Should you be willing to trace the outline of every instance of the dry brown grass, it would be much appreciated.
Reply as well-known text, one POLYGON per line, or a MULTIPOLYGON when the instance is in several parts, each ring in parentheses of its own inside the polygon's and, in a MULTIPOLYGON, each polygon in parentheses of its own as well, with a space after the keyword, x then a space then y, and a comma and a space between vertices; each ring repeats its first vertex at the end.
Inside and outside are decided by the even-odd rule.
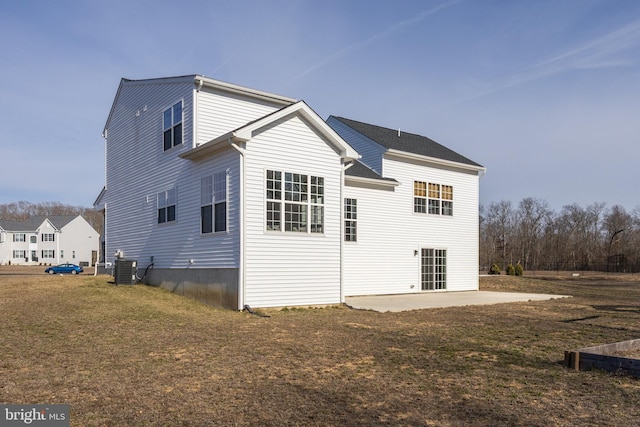
POLYGON ((269 318, 216 309, 152 287, 112 285, 108 276, 3 275, 0 266, 0 401, 6 403, 70 403, 73 426, 339 425, 530 426, 627 426, 640 424, 640 382, 632 378, 598 372, 574 372, 561 366, 564 350, 640 338, 640 285, 636 277, 563 278, 552 280, 498 277, 481 278, 482 289, 571 294, 573 298, 536 302, 424 310, 401 313, 380 313, 337 308, 274 310, 269 318))

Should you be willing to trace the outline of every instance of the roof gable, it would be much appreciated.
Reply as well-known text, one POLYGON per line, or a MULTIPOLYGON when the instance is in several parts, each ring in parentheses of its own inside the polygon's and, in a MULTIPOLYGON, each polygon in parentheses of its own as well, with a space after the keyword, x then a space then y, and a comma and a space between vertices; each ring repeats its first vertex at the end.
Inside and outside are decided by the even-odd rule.
POLYGON ((294 104, 286 106, 248 123, 232 131, 218 137, 187 152, 180 155, 180 157, 192 160, 197 160, 213 154, 233 142, 246 142, 251 139, 265 127, 279 120, 291 115, 298 115, 306 120, 306 122, 325 138, 341 157, 346 160, 354 160, 359 158, 359 154, 313 110, 303 101, 299 101, 294 104))
POLYGON ((61 229, 74 219, 78 217, 78 215, 60 215, 44 216, 41 215, 37 216, 33 216, 23 221, 0 220, 0 227, 6 231, 13 232, 36 232, 47 221, 57 230, 61 229))
POLYGON ((424 136, 364 123, 340 117, 330 116, 335 119, 385 148, 387 151, 392 150, 419 155, 452 162, 483 168, 481 165, 432 140, 424 136))
POLYGON ((209 78, 202 75, 186 75, 181 76, 158 78, 135 80, 122 78, 120 82, 106 122, 103 131, 103 136, 106 136, 106 131, 112 118, 114 111, 122 92, 126 86, 133 85, 160 84, 193 83, 195 88, 201 88, 204 86, 231 93, 240 94, 282 105, 289 105, 297 101, 294 99, 266 92, 209 78))

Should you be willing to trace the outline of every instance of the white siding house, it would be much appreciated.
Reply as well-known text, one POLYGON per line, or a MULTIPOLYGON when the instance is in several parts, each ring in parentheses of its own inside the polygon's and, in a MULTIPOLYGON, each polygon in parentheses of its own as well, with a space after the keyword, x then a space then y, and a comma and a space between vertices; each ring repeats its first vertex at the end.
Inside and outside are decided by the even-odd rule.
POLYGON ((363 165, 347 170, 344 194, 356 208, 356 237, 345 242, 343 251, 345 295, 397 294, 425 291, 465 291, 478 289, 478 237, 479 175, 485 168, 425 137, 331 116, 327 122, 353 146, 360 151, 378 154, 368 158, 374 164, 368 172, 363 165), (375 176, 377 171, 393 181, 375 176))
MULTIPOLYGON (((151 80, 122 80, 104 130, 106 157, 106 184, 95 206, 105 211, 106 262, 113 262, 118 256, 137 260, 139 272, 144 281, 212 304, 233 308, 333 304, 343 302, 346 295, 417 292, 421 290, 421 255, 423 249, 446 249, 446 277, 440 277, 438 283, 446 282, 445 290, 477 289, 477 254, 478 172, 484 168, 472 162, 467 164, 412 157, 369 138, 345 119, 324 121, 304 102, 195 75, 151 80), (455 186, 454 216, 414 215, 413 179, 455 186), (358 200, 358 240, 345 242, 345 198, 358 200)), ((436 265, 442 271, 442 255, 436 265)))
POLYGON ((12 264, 17 265, 33 265, 66 263, 67 262, 85 266, 93 265, 97 260, 100 238, 99 234, 82 216, 68 215, 61 215, 57 216, 33 216, 24 221, 8 221, 0 220, 0 265, 12 264))

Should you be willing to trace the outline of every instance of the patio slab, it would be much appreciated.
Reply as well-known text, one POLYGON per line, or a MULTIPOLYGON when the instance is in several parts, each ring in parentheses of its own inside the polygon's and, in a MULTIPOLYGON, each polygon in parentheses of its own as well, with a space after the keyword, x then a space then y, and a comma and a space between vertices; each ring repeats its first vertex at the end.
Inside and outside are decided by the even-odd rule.
POLYGON ((476 305, 489 305, 493 304, 547 300, 571 297, 566 295, 524 293, 481 291, 464 291, 460 292, 419 293, 407 294, 360 296, 346 297, 346 304, 354 309, 372 310, 382 312, 398 312, 423 309, 476 305))

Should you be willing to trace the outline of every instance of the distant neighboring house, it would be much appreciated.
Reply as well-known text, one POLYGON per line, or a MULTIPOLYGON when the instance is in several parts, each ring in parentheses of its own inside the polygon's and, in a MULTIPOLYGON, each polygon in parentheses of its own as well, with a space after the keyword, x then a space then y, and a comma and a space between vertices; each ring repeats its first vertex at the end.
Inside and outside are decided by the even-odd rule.
POLYGON ((303 101, 219 81, 198 75, 142 80, 122 79, 104 129, 106 183, 94 206, 105 213, 105 261, 112 262, 119 256, 137 261, 146 282, 213 304, 232 308, 312 305, 341 303, 351 295, 478 290, 478 222, 479 178, 485 168, 424 137, 334 117, 325 122, 303 101))
POLYGON ((67 215, 59 216, 33 216, 24 221, 14 221, 0 220, 0 265, 14 264, 23 265, 57 264, 67 262, 85 266, 93 265, 97 260, 100 238, 99 234, 82 216, 67 215))

